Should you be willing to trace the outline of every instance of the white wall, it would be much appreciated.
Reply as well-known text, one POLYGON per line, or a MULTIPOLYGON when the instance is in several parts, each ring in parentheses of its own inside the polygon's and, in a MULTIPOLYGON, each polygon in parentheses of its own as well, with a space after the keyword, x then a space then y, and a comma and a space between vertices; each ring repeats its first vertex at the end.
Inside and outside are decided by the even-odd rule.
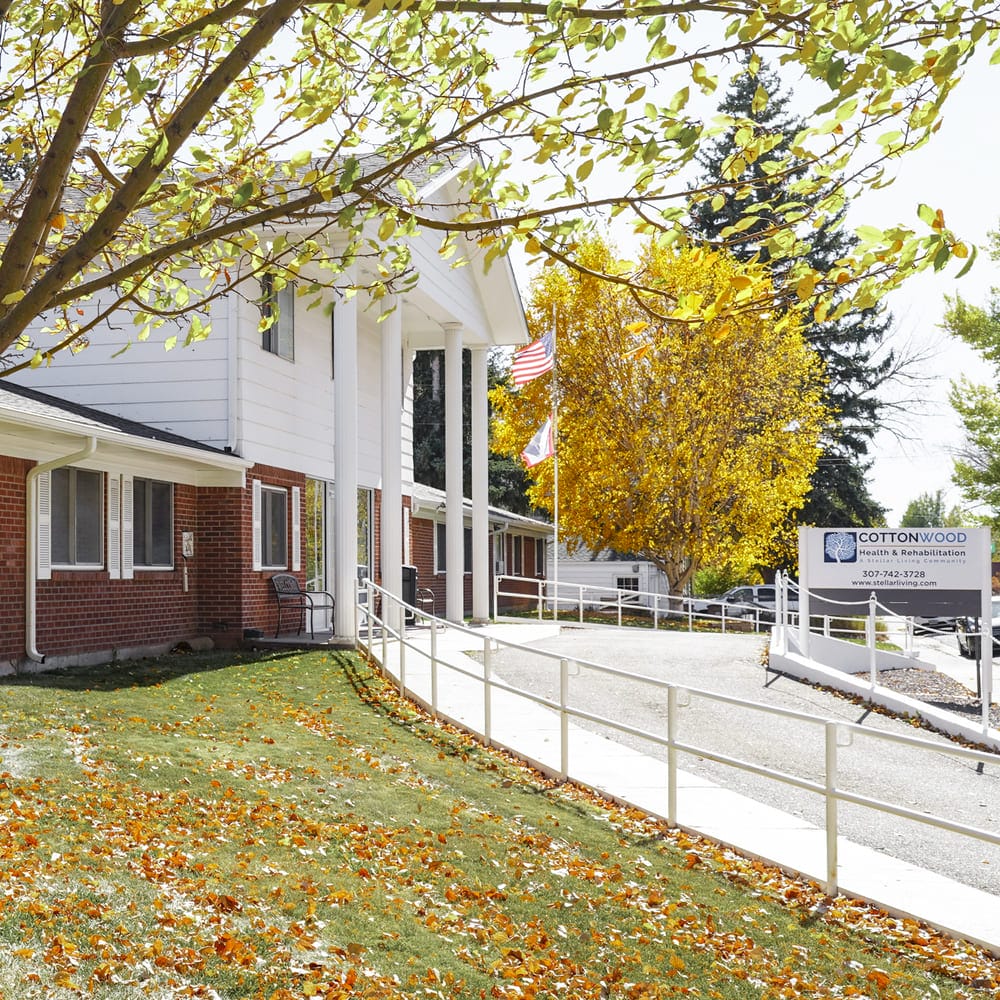
MULTIPOLYGON (((183 342, 183 329, 168 326, 154 332, 147 342, 137 342, 115 357, 137 330, 126 315, 116 325, 94 330, 88 347, 76 355, 63 350, 50 365, 17 374, 14 382, 122 417, 131 419, 223 449, 228 443, 228 394, 227 390, 228 318, 225 303, 216 302, 212 312, 212 332, 205 341, 167 351, 163 347, 165 338, 175 332, 183 342)), ((36 343, 45 347, 45 334, 35 333, 36 343)))
MULTIPOLYGON (((583 561, 560 558, 558 569, 559 584, 577 584, 609 591, 615 591, 619 577, 638 577, 640 590, 649 593, 666 593, 665 580, 650 562, 612 561, 603 560, 583 561), (633 565, 639 565, 639 572, 633 572, 633 565)), ((546 575, 549 580, 553 580, 555 567, 550 545, 548 548, 546 575)), ((569 589, 560 588, 560 596, 567 596, 569 589)), ((639 603, 652 604, 651 599, 645 598, 639 603)))

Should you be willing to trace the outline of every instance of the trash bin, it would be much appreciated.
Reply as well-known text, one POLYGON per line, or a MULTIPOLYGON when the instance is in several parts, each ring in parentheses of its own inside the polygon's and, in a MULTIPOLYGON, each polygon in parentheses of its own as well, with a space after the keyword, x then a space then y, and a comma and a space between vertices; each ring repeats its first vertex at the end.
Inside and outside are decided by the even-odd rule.
MULTIPOLYGON (((401 596, 403 601, 412 608, 416 605, 417 587, 417 583, 418 575, 416 566, 408 565, 402 565, 402 591, 401 596)), ((407 609, 405 619, 407 624, 412 624, 415 620, 413 611, 407 609)))

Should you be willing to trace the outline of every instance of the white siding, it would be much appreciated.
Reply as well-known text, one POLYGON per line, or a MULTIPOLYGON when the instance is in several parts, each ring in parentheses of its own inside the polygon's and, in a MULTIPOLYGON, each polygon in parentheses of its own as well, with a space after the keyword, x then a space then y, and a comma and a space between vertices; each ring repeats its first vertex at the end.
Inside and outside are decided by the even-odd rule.
MULTIPOLYGON (((52 364, 17 374, 16 383, 118 416, 131 419, 220 448, 227 444, 227 308, 224 301, 213 304, 212 332, 206 341, 165 352, 163 344, 165 337, 178 330, 166 327, 142 343, 136 343, 115 357, 135 328, 124 312, 110 328, 96 329, 90 336, 90 345, 76 355, 66 351, 57 355, 52 364)), ((42 341, 46 334, 36 333, 36 339, 42 341)))

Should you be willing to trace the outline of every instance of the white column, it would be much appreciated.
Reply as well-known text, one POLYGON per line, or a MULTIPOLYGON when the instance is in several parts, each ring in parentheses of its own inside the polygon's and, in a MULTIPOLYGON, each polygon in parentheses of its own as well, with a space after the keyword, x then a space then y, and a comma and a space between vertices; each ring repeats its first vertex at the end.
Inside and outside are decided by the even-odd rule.
POLYGON ((462 336, 459 324, 448 324, 445 328, 445 432, 446 490, 446 616, 449 621, 461 623, 464 619, 464 532, 463 503, 463 419, 462 396, 462 336))
MULTIPOLYGON (((382 485, 380 525, 382 586, 392 594, 401 595, 403 551, 402 540, 402 439, 401 431, 402 411, 402 301, 393 295, 384 301, 381 328, 381 395, 382 399, 381 456, 381 475, 382 485)), ((388 624, 395 629, 403 625, 398 613, 388 615, 388 624)))
POLYGON ((353 637, 357 584, 358 401, 358 319, 357 296, 336 300, 334 312, 334 434, 335 488, 334 519, 335 553, 334 591, 336 602, 334 633, 340 637, 353 637))
POLYGON ((488 426, 489 414, 487 393, 488 381, 488 347, 472 349, 471 412, 472 511, 472 572, 473 578, 472 615, 475 622, 486 622, 489 618, 489 592, 492 557, 489 548, 489 535, 488 426))

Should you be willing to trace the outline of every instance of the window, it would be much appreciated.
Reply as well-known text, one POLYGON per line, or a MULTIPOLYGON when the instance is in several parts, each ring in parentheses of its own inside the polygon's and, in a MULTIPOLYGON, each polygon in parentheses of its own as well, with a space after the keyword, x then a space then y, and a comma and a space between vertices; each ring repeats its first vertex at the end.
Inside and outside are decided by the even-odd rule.
POLYGON ((512 544, 512 576, 523 576, 523 536, 512 536, 511 540, 512 544))
POLYGON ((287 561, 287 490, 261 487, 261 556, 263 566, 271 568, 286 568, 287 561))
POLYGON ((546 572, 546 564, 545 539, 536 539, 535 546, 535 571, 537 576, 544 576, 546 572))
MULTIPOLYGON (((447 532, 445 523, 435 523, 435 566, 434 573, 439 574, 447 573, 447 532)), ((470 527, 465 527, 463 531, 464 552, 463 559, 464 572, 471 573, 472 569, 472 532, 470 527)))
POLYGON ((616 589, 622 591, 639 592, 639 577, 629 576, 631 577, 620 577, 616 578, 616 589))
POLYGON ((51 518, 50 527, 51 563, 56 566, 103 567, 103 473, 72 468, 58 468, 51 472, 51 518))
POLYGON ((173 568, 173 489, 170 483, 138 478, 134 478, 132 487, 133 497, 132 525, 133 533, 133 565, 137 567, 151 567, 173 568))
POLYGON ((261 278, 261 298, 260 302, 262 345, 262 349, 290 361, 294 360, 294 285, 271 273, 265 273, 261 278))

